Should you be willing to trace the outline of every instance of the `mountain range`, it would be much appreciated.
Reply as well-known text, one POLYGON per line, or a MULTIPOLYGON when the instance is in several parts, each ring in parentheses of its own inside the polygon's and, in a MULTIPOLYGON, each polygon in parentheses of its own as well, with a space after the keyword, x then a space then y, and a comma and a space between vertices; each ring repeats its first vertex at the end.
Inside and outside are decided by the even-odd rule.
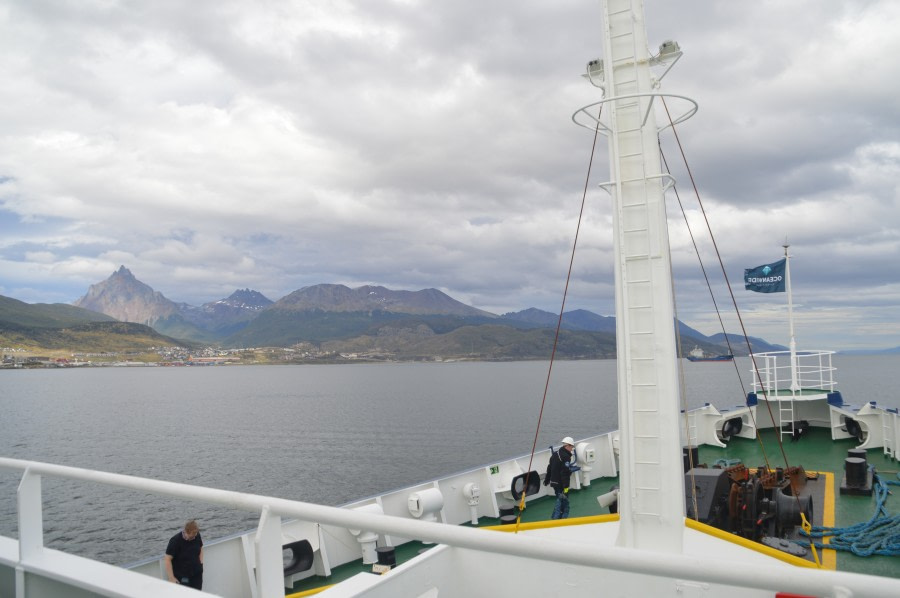
MULTIPOLYGON (((31 323, 43 322, 43 329, 70 324, 80 316, 83 324, 115 320, 137 324, 167 338, 234 348, 269 346, 279 347, 308 346, 339 352, 381 353, 409 359, 458 356, 491 359, 537 358, 549 356, 559 315, 533 308, 497 315, 469 306, 434 288, 416 291, 394 290, 379 286, 349 287, 337 284, 320 284, 301 288, 274 302, 252 289, 237 290, 228 297, 196 306, 174 302, 137 279, 124 265, 104 281, 91 285, 86 294, 70 306, 38 306, 26 316, 31 323)), ((563 313, 557 354, 566 358, 615 357, 615 318, 580 309, 563 313)), ((728 352, 723 334, 708 337, 679 321, 683 349, 690 350, 695 344, 711 355, 728 352)), ((785 349, 758 339, 751 339, 754 351, 785 349)), ((0 302, 0 333, 6 319, 0 302)), ((742 354, 741 346, 730 338, 735 353, 742 354)), ((26 318, 19 305, 16 318, 26 318)))

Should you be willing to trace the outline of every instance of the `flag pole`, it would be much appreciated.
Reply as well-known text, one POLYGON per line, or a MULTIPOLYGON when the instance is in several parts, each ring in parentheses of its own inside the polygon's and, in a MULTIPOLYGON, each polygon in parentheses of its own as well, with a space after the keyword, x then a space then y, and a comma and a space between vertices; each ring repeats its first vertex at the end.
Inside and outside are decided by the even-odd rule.
POLYGON ((800 386, 798 382, 798 369, 794 328, 792 301, 792 294, 790 272, 790 257, 788 253, 789 245, 785 239, 784 249, 785 263, 785 279, 788 304, 790 342, 789 340, 791 374, 791 390, 793 394, 800 390, 800 386))

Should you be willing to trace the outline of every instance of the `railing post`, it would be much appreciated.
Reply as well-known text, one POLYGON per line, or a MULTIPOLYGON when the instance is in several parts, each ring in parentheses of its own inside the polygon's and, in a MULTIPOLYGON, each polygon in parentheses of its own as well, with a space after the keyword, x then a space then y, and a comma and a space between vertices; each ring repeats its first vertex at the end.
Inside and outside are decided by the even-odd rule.
POLYGON ((43 547, 42 501, 41 480, 40 474, 32 474, 30 468, 25 470, 17 491, 19 544, 19 561, 21 562, 40 553, 43 547))
POLYGON ((284 581, 283 554, 281 530, 281 516, 271 514, 268 504, 262 510, 258 527, 254 542, 256 566, 256 582, 259 598, 284 598, 284 581))

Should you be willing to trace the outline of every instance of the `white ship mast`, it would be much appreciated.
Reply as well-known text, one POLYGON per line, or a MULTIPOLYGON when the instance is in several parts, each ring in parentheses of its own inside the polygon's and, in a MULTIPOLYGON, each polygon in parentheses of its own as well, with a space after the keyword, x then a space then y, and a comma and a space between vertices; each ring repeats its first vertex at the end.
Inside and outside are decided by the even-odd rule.
MULTIPOLYGON (((620 480, 619 509, 621 520, 617 544, 628 547, 670 552, 683 551, 684 515, 684 478, 679 427, 680 406, 670 257, 664 191, 668 176, 662 172, 654 105, 659 96, 659 79, 652 75, 651 66, 671 64, 682 55, 673 41, 664 43, 658 56, 651 56, 648 47, 641 0, 603 0, 605 59, 588 64, 588 76, 592 83, 605 90, 605 100, 576 114, 575 119, 580 125, 586 116, 608 136, 612 180, 604 185, 613 196, 617 334, 618 402, 620 433, 620 480), (602 105, 603 116, 599 121, 595 113, 602 105)), ((696 109, 696 105, 681 120, 690 116, 696 109)))

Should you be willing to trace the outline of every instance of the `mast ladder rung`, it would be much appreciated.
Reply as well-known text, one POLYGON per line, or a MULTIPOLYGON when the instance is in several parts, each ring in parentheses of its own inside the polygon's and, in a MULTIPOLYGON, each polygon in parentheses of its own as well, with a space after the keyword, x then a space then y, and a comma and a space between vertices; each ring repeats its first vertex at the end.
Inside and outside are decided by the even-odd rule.
MULTIPOLYGON (((633 236, 639 233, 643 234, 647 233, 649 229, 645 226, 643 227, 635 226, 635 227, 624 229, 623 233, 629 236, 633 236)), ((641 259, 645 260, 651 257, 650 253, 643 252, 641 253, 634 253, 625 255, 625 259, 633 261, 636 259, 641 259)), ((626 207, 633 207, 631 206, 623 206, 626 207)))
POLYGON ((630 5, 626 7, 626 8, 614 11, 610 11, 609 14, 611 16, 615 16, 633 12, 630 5))
POLYGON ((655 520, 659 520, 663 517, 660 513, 652 511, 639 511, 635 510, 634 514, 634 518, 646 518, 655 520))

